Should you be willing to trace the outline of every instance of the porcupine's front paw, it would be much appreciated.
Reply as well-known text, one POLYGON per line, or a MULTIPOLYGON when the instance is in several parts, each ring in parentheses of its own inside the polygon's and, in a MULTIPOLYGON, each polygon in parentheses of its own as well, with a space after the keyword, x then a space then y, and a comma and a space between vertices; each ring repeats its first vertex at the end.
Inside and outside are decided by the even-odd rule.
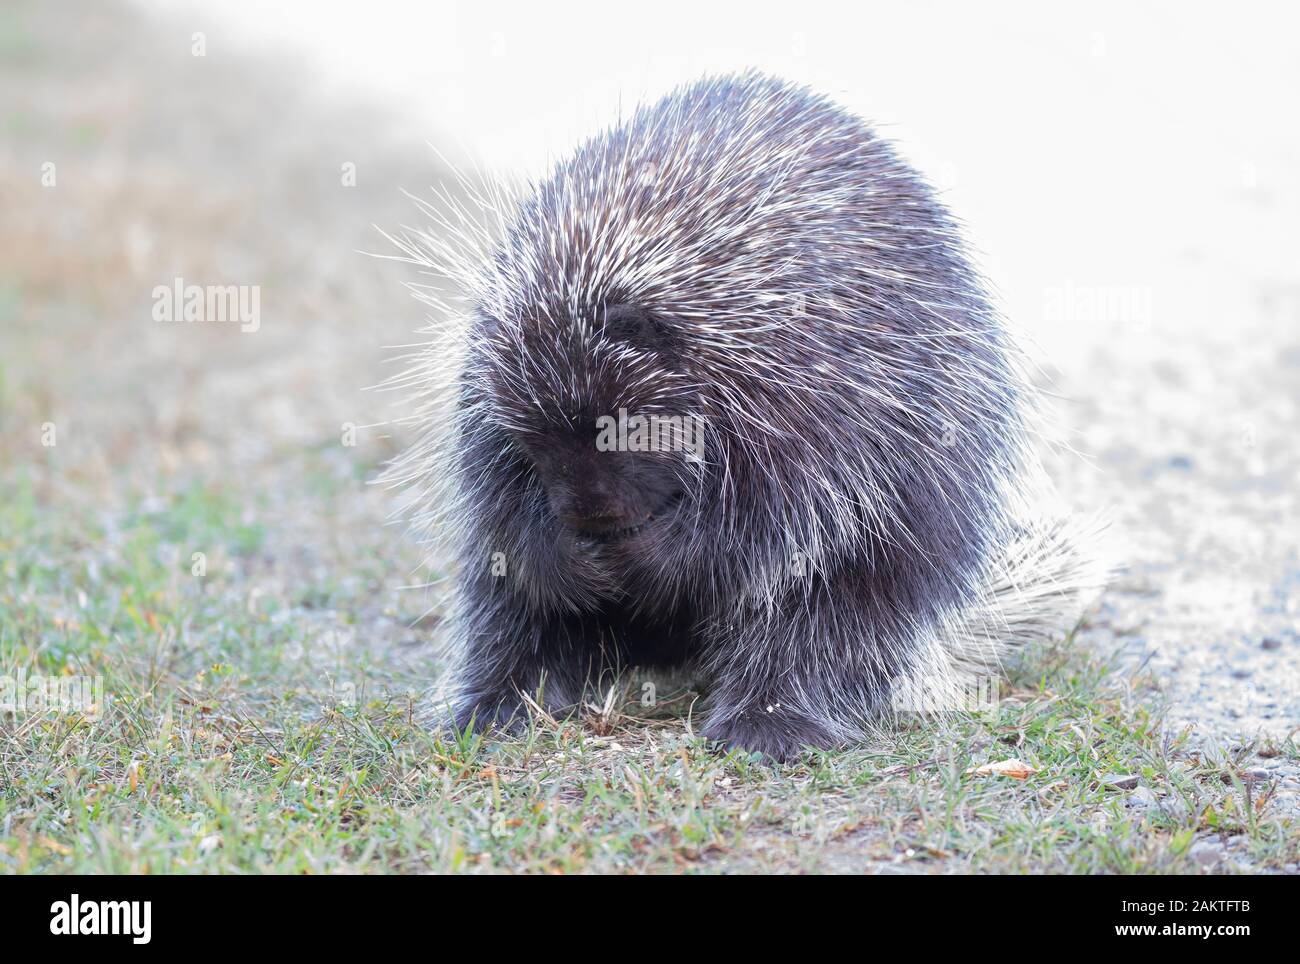
POLYGON ((704 738, 723 744, 724 749, 740 749, 752 752, 756 751, 776 762, 789 762, 799 756, 806 746, 821 749, 830 748, 837 742, 825 728, 801 713, 783 708, 778 702, 769 706, 733 711, 726 715, 715 713, 702 728, 704 738))
POLYGON ((522 728, 527 719, 527 712, 519 695, 515 694, 484 694, 464 699, 458 703, 453 716, 456 732, 463 732, 472 727, 474 732, 481 733, 494 729, 507 733, 514 732, 522 728))

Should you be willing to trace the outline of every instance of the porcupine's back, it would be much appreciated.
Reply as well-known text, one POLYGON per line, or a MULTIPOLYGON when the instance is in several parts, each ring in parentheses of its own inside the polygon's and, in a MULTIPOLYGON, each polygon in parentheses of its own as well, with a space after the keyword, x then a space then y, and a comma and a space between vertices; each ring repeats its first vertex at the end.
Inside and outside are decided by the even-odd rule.
POLYGON ((510 544, 531 595, 582 606, 584 586, 527 527, 545 527, 545 507, 523 487, 509 495, 521 468, 500 455, 503 439, 547 421, 615 411, 699 411, 707 425, 707 457, 680 523, 641 560, 622 560, 645 598, 688 599, 697 612, 723 619, 774 604, 794 578, 793 557, 827 580, 850 568, 867 574, 850 588, 873 599, 874 645, 896 669, 943 675, 948 653, 996 652, 998 643, 1037 633, 1055 622, 1080 584, 1073 537, 1033 516, 1023 414, 1029 393, 1014 348, 969 262, 954 224, 924 184, 861 120, 802 88, 754 74, 705 81, 681 90, 586 143, 523 201, 506 225, 503 241, 469 285, 475 308, 463 381, 470 414, 461 421, 459 512, 472 544, 510 544), (632 305, 652 313, 671 352, 642 351, 636 343, 610 351, 601 339, 602 318, 611 305, 632 305))

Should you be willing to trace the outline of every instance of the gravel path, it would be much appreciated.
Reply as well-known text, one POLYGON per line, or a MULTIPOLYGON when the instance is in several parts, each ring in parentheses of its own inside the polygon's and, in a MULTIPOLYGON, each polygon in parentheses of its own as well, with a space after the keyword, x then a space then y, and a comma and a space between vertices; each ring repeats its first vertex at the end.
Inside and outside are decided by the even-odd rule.
MULTIPOLYGON (((1288 274, 1250 278, 1231 268, 1231 257, 1208 249, 1213 241, 1194 252, 1185 271, 1152 270, 1162 283, 1151 286, 1151 320, 1096 319, 1093 343, 1075 358, 1063 360, 1055 382, 1065 419, 1080 433, 1073 445, 1091 458, 1092 469, 1058 458, 1055 475, 1066 498, 1077 506, 1110 512, 1113 557, 1123 566, 1085 637, 1098 646, 1120 646, 1131 659, 1146 661, 1164 680, 1172 728, 1191 727, 1196 740, 1221 744, 1262 735, 1282 739, 1300 727, 1300 264, 1288 274), (1181 284, 1206 297, 1209 321, 1160 306, 1177 304, 1181 284)), ((1244 194, 1227 205, 1272 221, 1278 201, 1244 194)), ((1285 203, 1293 210, 1298 206, 1294 185, 1285 203)))

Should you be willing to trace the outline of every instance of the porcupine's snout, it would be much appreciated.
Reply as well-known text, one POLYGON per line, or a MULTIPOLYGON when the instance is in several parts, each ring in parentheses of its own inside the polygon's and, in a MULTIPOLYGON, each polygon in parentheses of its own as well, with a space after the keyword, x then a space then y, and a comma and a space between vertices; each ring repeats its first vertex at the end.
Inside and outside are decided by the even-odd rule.
POLYGON ((658 519, 678 502, 682 489, 671 467, 655 456, 641 453, 598 450, 594 438, 547 439, 529 446, 529 455, 552 512, 558 521, 578 535, 602 539, 616 539, 634 535, 658 519))

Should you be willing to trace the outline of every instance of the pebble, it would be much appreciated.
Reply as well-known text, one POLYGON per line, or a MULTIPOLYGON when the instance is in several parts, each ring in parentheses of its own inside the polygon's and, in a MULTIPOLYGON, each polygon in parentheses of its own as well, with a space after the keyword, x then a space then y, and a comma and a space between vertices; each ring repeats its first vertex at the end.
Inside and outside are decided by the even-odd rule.
POLYGON ((1222 856, 1219 848, 1211 844, 1205 843, 1198 843, 1191 848, 1190 855, 1193 861, 1203 867, 1211 867, 1218 863, 1222 856))
POLYGON ((1148 788, 1143 786, 1139 786, 1132 791, 1125 800, 1125 805, 1131 808, 1150 809, 1159 805, 1159 801, 1153 792, 1148 788))

